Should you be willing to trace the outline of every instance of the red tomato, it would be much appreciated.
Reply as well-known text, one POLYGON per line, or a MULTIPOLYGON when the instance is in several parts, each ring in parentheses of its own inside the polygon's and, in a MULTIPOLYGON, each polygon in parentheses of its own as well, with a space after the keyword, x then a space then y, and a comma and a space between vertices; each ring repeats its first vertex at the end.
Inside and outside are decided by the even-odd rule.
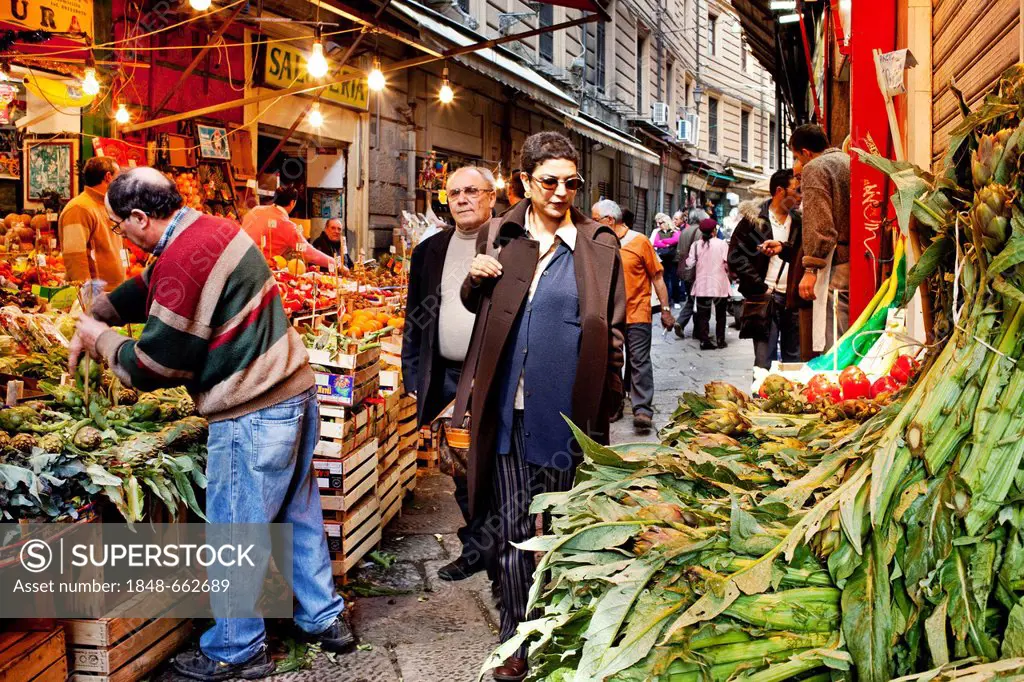
POLYGON ((807 388, 820 393, 825 388, 832 384, 826 375, 822 374, 816 374, 807 382, 807 388))
POLYGON ((890 376, 901 385, 906 383, 916 374, 921 364, 912 356, 905 354, 901 354, 895 361, 890 371, 890 376))
POLYGON ((874 399, 881 395, 894 393, 900 389, 900 385, 890 376, 886 375, 879 378, 871 385, 870 397, 874 399))
POLYGON ((839 384, 842 390, 843 398, 847 400, 859 398, 864 398, 870 396, 871 385, 864 372, 854 365, 843 370, 839 378, 839 384))

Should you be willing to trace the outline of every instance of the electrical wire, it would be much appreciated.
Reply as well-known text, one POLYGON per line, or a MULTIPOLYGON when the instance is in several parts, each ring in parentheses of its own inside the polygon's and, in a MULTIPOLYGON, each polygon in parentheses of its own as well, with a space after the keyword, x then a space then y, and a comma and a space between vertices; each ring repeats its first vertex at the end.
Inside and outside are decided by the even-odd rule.
POLYGON ((229 4, 165 27, 160 28, 139 36, 130 38, 124 38, 107 43, 91 45, 85 45, 54 52, 49 52, 42 56, 52 57, 64 54, 77 54, 84 50, 111 49, 115 46, 136 40, 141 40, 209 17, 225 10, 230 9, 249 0, 236 0, 229 4))
MULTIPOLYGON (((133 47, 106 47, 97 45, 92 48, 115 52, 134 52, 167 51, 190 49, 201 49, 209 45, 180 45, 133 47)), ((246 48, 256 45, 309 41, 311 36, 295 36, 291 37, 229 43, 222 45, 228 48, 241 47, 246 48)), ((62 47, 60 51, 41 53, 34 53, 30 56, 20 52, 10 52, 0 53, 0 59, 11 59, 28 56, 35 58, 43 58, 55 56, 69 52, 62 47)), ((358 27, 323 33, 323 37, 327 37, 363 31, 363 27, 358 27)), ((143 34, 127 40, 142 40, 148 37, 148 34, 143 34)), ((85 49, 91 49, 84 46, 69 51, 73 53, 78 53, 85 49)))

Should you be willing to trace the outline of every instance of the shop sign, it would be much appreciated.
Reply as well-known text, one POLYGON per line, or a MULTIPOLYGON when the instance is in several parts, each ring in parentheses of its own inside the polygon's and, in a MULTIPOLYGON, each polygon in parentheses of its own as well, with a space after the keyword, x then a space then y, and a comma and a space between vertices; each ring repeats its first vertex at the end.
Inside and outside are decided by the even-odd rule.
MULTIPOLYGON (((313 85, 316 81, 309 78, 306 69, 306 56, 304 52, 287 45, 274 44, 266 47, 266 52, 264 60, 263 79, 264 85, 284 89, 302 85, 313 85)), ((329 86, 322 91, 322 100, 362 110, 368 110, 368 94, 365 79, 356 77, 351 80, 329 86)), ((332 63, 327 79, 337 78, 337 70, 332 63)))
POLYGON ((93 0, 9 0, 0 4, 0 20, 30 29, 56 32, 83 33, 93 36, 93 0))

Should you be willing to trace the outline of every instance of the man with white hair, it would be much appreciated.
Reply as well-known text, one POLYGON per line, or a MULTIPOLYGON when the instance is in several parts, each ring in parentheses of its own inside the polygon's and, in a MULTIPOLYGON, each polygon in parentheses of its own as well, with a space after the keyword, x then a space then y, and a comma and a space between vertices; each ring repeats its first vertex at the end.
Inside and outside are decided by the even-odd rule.
MULTIPOLYGON (((416 394, 419 425, 430 424, 454 398, 472 334, 476 316, 463 305, 460 291, 476 252, 476 240, 480 229, 486 229, 496 201, 493 173, 484 167, 466 166, 449 173, 446 186, 449 208, 455 223, 455 229, 447 228, 422 241, 412 253, 402 355, 403 381, 407 392, 416 394)), ((493 564, 495 542, 486 535, 486 515, 470 516, 468 486, 464 476, 455 479, 455 496, 467 524, 458 533, 464 547, 458 559, 437 570, 442 580, 461 580, 493 564)))
POLYGON ((613 228, 620 241, 620 252, 626 292, 626 309, 627 341, 634 429, 639 436, 648 433, 653 426, 653 398, 654 394, 653 371, 650 354, 652 339, 652 312, 650 293, 652 285, 661 304, 661 323, 666 330, 674 325, 668 291, 662 275, 663 267, 651 242, 640 233, 628 228, 624 222, 621 208, 616 202, 606 199, 593 204, 592 219, 613 228))

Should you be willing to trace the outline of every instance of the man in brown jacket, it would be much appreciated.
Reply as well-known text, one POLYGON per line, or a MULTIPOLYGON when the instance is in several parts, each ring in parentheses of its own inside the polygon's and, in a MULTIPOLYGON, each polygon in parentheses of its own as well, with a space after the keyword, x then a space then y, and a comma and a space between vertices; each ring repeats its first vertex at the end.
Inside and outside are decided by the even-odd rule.
POLYGON ((121 237, 114 232, 104 204, 104 198, 110 184, 120 171, 118 164, 110 157, 93 157, 86 162, 81 175, 85 188, 83 192, 68 203, 58 220, 58 226, 66 271, 67 281, 103 280, 108 293, 125 281, 124 263, 122 259, 123 243, 121 237))
POLYGON ((803 235, 802 240, 804 273, 799 286, 800 296, 806 300, 816 300, 815 288, 821 286, 818 281, 819 272, 831 266, 828 285, 829 301, 827 305, 828 316, 825 333, 827 349, 834 342, 832 317, 834 299, 837 318, 838 336, 842 335, 849 326, 850 197, 850 159, 848 154, 837 148, 831 147, 825 132, 818 125, 808 124, 797 127, 792 133, 789 145, 795 159, 803 165, 801 184, 803 199, 803 235))

